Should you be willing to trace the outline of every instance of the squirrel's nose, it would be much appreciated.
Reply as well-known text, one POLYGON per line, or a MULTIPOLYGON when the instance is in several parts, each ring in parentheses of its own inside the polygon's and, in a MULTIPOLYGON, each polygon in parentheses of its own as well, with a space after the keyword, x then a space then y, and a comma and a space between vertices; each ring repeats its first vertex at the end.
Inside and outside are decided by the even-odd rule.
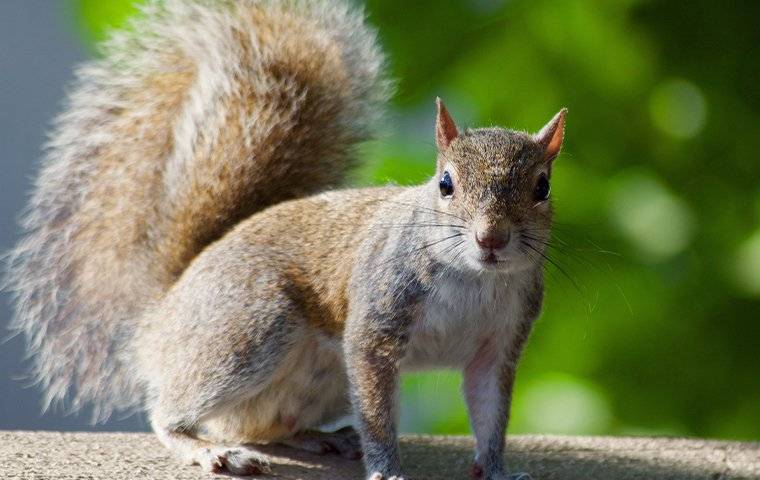
POLYGON ((476 232, 476 240, 479 246, 484 249, 493 250, 498 250, 505 247, 507 243, 509 238, 508 234, 504 235, 489 233, 484 233, 476 232))

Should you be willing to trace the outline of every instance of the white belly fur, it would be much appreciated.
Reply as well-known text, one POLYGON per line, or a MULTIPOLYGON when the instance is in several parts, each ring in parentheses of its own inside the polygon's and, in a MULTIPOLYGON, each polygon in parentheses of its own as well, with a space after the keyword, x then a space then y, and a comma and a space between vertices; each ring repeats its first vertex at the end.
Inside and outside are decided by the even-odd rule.
POLYGON ((487 339, 496 339, 500 345, 505 345, 514 331, 514 326, 522 313, 522 300, 518 295, 528 278, 527 274, 516 274, 506 277, 485 274, 479 277, 472 277, 454 273, 438 280, 435 292, 424 302, 421 316, 413 323, 406 355, 401 364, 402 369, 410 370, 439 367, 460 368, 466 365, 473 357, 477 348, 487 339))

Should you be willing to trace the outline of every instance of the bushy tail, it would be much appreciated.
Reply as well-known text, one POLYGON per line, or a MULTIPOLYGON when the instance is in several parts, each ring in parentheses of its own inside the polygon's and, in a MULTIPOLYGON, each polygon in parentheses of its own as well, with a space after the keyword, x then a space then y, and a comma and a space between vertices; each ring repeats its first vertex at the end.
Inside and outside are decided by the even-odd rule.
POLYGON ((70 395, 74 409, 92 401, 95 419, 104 419, 114 410, 138 406, 142 397, 132 377, 126 345, 136 320, 146 306, 160 297, 202 249, 241 219, 274 203, 320 190, 340 182, 352 164, 352 146, 367 138, 389 90, 382 73, 383 59, 372 30, 363 25, 363 15, 343 1, 218 1, 163 0, 150 3, 126 31, 115 34, 103 48, 103 57, 80 68, 65 112, 59 116, 24 220, 25 236, 10 255, 8 285, 15 294, 16 316, 12 328, 25 333, 34 362, 34 377, 45 387, 47 404, 70 395))

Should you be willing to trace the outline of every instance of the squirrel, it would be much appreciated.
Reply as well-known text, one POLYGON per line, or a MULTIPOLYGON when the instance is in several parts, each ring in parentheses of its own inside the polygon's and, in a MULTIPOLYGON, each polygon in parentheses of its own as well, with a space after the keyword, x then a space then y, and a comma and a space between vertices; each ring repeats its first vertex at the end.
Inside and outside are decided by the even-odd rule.
POLYGON ((543 299, 542 267, 552 222, 550 187, 552 165, 562 146, 566 112, 564 108, 535 135, 496 127, 460 130, 439 98, 435 123, 436 173, 423 185, 337 189, 356 163, 355 146, 372 136, 391 89, 375 31, 365 24, 363 12, 344 0, 207 2, 199 0, 148 1, 128 29, 114 34, 103 47, 103 56, 80 67, 64 113, 58 117, 24 220, 25 235, 9 256, 8 285, 16 301, 13 328, 25 334, 33 357, 33 376, 46 389, 45 406, 68 399, 74 409, 92 403, 94 420, 106 419, 113 411, 146 410, 158 439, 180 457, 209 471, 242 475, 266 473, 271 469, 255 443, 277 442, 318 453, 335 452, 349 458, 363 457, 368 479, 402 479, 397 430, 399 374, 406 369, 439 367, 460 369, 476 447, 471 473, 476 479, 507 479, 503 456, 510 401, 517 362, 543 299), (329 433, 315 430, 349 415, 355 425, 329 433))

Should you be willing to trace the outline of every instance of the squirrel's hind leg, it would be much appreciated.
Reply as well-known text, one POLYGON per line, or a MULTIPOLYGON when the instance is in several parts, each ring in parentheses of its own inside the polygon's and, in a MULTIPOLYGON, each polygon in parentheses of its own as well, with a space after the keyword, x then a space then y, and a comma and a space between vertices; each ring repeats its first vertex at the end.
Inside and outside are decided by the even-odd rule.
POLYGON ((264 253, 254 254, 246 243, 244 252, 237 252, 223 241, 203 253, 160 302, 142 319, 134 341, 138 371, 146 387, 147 401, 154 430, 169 449, 210 471, 246 472, 250 469, 261 469, 265 463, 255 450, 240 445, 259 442, 275 442, 295 437, 303 445, 313 446, 313 439, 302 438, 299 433, 329 422, 350 412, 348 381, 343 363, 341 339, 309 324, 296 292, 264 253), (219 248, 233 261, 220 260, 219 248))
POLYGON ((278 414, 278 406, 262 394, 277 384, 283 368, 302 346, 305 326, 298 314, 298 307, 281 287, 282 281, 271 270, 243 267, 229 268, 221 262, 207 262, 200 258, 164 298, 143 319, 133 340, 137 371, 146 388, 146 402, 154 431, 165 446, 179 457, 202 466, 206 471, 245 475, 268 471, 267 462, 261 453, 246 445, 250 439, 240 435, 235 426, 241 423, 241 418, 235 414, 242 404, 256 405, 247 411, 248 421, 255 426, 260 440, 276 440, 284 433, 271 428, 278 414), (222 419, 232 417, 230 428, 214 431, 214 427, 222 419))
POLYGON ((238 445, 232 446, 224 446, 196 438, 191 432, 173 430, 160 426, 153 422, 153 428, 160 441, 168 448, 177 454, 188 463, 200 465, 204 471, 212 473, 222 473, 243 476, 249 476, 270 473, 269 463, 264 455, 249 446, 238 445))

